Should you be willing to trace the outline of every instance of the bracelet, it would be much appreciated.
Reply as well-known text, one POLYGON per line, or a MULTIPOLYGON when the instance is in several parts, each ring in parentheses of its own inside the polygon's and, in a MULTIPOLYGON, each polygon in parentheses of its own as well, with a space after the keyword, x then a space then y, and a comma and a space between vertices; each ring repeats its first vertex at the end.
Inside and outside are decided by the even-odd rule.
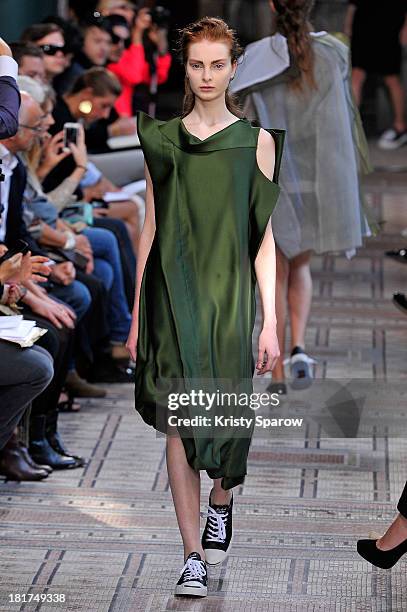
POLYGON ((65 244, 63 248, 65 250, 71 250, 75 248, 76 244, 76 239, 74 234, 70 233, 67 232, 67 238, 65 244))
POLYGON ((78 164, 77 163, 76 168, 80 168, 84 170, 85 171, 87 171, 87 167, 83 165, 78 164))

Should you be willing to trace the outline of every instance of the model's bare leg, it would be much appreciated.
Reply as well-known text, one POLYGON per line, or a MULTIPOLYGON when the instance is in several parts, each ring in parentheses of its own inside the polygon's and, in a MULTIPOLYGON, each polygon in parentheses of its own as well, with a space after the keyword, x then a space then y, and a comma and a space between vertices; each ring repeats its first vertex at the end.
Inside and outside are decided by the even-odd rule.
POLYGON ((366 72, 359 68, 352 68, 352 87, 355 100, 358 107, 361 105, 363 84, 366 78, 366 72))
POLYGON ((220 505, 229 504, 232 496, 232 489, 226 490, 222 488, 221 483, 222 479, 221 478, 217 479, 213 479, 213 489, 211 495, 211 501, 213 504, 220 505))
POLYGON ((167 468, 170 486, 175 508, 178 523, 184 546, 184 559, 193 551, 198 552, 204 561, 205 555, 201 545, 200 526, 200 473, 193 470, 188 464, 182 440, 178 435, 168 435, 166 448, 167 468))
POLYGON ((275 367, 272 372, 272 376, 275 381, 284 381, 284 368, 283 364, 285 348, 285 340, 287 309, 287 298, 289 271, 289 263, 287 259, 276 245, 276 306, 277 334, 280 351, 280 356, 275 367))
POLYGON ((400 514, 399 513, 384 535, 376 542, 376 546, 379 550, 386 551, 396 547, 404 541, 407 537, 407 518, 400 514))
POLYGON ((405 121, 404 114, 404 91, 400 79, 399 75, 390 75, 383 78, 389 89, 393 107, 394 115, 394 126, 397 131, 401 132, 405 130, 407 126, 405 121))
POLYGON ((288 299, 291 329, 291 348, 298 346, 305 349, 305 333, 310 311, 312 299, 312 280, 310 268, 311 251, 307 251, 290 260, 290 267, 288 283, 288 299))

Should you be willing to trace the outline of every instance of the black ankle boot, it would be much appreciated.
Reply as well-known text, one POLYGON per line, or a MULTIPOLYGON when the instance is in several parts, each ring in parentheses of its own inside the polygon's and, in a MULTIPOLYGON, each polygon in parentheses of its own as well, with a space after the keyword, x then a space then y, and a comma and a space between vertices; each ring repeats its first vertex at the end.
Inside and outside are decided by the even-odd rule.
POLYGON ((77 467, 83 467, 85 464, 85 459, 68 451, 57 429, 58 412, 53 412, 46 415, 45 430, 45 434, 48 441, 51 447, 59 454, 63 456, 70 457, 74 458, 78 464, 77 467))
POLYGON ((79 467, 76 460, 73 457, 61 455, 52 448, 45 436, 45 423, 46 419, 45 415, 35 416, 31 415, 30 422, 30 443, 29 452, 36 463, 44 464, 48 465, 57 470, 62 469, 70 469, 79 467))

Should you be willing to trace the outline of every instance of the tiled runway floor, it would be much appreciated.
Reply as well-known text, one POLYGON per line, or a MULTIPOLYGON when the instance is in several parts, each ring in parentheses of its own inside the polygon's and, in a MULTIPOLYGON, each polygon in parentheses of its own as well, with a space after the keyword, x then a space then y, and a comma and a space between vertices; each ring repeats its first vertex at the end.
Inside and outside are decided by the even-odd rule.
MULTIPOLYGON (((397 436, 388 429, 380 436, 372 426, 364 438, 324 437, 321 427, 305 427, 297 437, 254 436, 246 483, 235 491, 235 538, 232 552, 223 567, 210 571, 209 596, 201 601, 175 599, 172 594, 182 563, 182 549, 167 480, 163 441, 134 414, 131 386, 110 386, 107 400, 84 403, 80 414, 60 416, 61 430, 70 447, 90 459, 85 469, 52 474, 48 481, 36 484, 0 483, 0 611, 13 611, 119 612, 176 610, 185 612, 338 611, 400 612, 407 611, 407 559, 390 571, 379 571, 364 562, 355 552, 356 539, 383 530, 395 514, 395 505, 407 475, 407 435, 404 431, 406 405, 401 382, 407 382, 407 317, 395 309, 390 300, 392 292, 406 287, 406 268, 383 257, 384 249, 402 246, 399 230, 407 224, 407 174, 376 174, 367 181, 369 200, 379 216, 387 222, 380 237, 372 238, 351 262, 342 257, 316 257, 314 261, 314 299, 307 339, 309 351, 318 359, 318 378, 332 381, 361 380, 395 392, 401 429, 397 436), (10 594, 65 594, 65 603, 10 603, 10 594)), ((385 416, 392 403, 377 399, 376 414, 385 416)), ((202 510, 211 484, 204 475, 202 510)))

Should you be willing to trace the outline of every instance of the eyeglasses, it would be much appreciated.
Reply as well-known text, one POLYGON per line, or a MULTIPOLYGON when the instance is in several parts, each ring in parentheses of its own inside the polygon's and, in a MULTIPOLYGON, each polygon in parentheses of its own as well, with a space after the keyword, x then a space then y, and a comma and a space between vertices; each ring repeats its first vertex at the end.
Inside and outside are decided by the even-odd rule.
POLYGON ((125 46, 129 43, 130 39, 130 37, 123 37, 119 36, 113 32, 110 32, 112 44, 116 45, 117 44, 121 43, 125 46))
POLYGON ((45 55, 54 56, 59 52, 63 53, 65 55, 67 51, 67 49, 66 45, 45 44, 43 45, 39 45, 45 55))
POLYGON ((44 132, 44 128, 42 125, 38 126, 29 126, 25 124, 19 124, 19 127, 25 128, 31 130, 35 132, 40 133, 44 132))

